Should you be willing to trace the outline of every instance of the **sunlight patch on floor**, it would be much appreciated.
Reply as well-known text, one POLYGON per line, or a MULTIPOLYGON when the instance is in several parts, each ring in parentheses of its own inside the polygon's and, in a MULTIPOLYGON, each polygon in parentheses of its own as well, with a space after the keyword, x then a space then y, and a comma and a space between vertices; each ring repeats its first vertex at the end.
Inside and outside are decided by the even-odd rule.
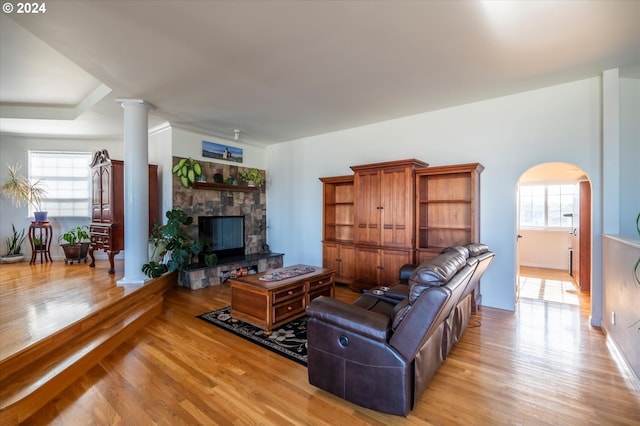
POLYGON ((579 305, 579 298, 578 291, 571 281, 546 279, 538 277, 531 277, 520 275, 520 298, 533 299, 575 305, 579 305))

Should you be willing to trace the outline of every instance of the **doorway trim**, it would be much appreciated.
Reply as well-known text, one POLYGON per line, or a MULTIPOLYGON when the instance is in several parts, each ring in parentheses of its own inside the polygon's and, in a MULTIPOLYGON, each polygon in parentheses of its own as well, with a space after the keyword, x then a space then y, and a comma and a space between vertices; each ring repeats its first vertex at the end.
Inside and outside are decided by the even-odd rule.
POLYGON ((563 183, 578 183, 579 203, 579 224, 588 223, 588 226, 579 226, 578 250, 579 254, 575 264, 578 276, 576 280, 582 291, 589 291, 591 295, 591 312, 593 312, 593 268, 592 261, 594 252, 593 247, 593 188, 591 180, 584 170, 575 164, 564 162, 545 162, 531 166, 520 175, 516 183, 515 198, 515 248, 515 304, 518 303, 520 275, 520 213, 519 209, 520 201, 520 187, 524 182, 529 183, 539 182, 540 184, 563 183))

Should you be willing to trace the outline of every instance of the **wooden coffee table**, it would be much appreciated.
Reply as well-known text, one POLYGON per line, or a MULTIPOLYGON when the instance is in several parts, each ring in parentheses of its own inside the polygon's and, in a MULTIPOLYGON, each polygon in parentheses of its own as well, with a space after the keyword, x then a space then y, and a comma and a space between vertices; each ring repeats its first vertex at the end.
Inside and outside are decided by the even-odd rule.
POLYGON ((230 279, 231 287, 231 316, 233 320, 241 320, 268 331, 280 325, 305 315, 305 309, 311 300, 321 295, 334 297, 334 288, 335 270, 305 265, 294 265, 258 274, 230 279), (277 281, 264 281, 259 278, 262 277, 284 272, 293 268, 314 268, 315 271, 277 281))

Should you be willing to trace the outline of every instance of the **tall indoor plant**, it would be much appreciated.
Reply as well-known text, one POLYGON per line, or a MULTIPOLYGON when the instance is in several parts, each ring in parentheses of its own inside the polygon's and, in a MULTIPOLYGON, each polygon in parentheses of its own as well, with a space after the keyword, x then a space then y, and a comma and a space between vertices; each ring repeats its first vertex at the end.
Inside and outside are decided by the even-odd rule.
MULTIPOLYGON (((142 271, 151 278, 156 278, 165 273, 185 269, 202 251, 203 245, 201 241, 192 239, 185 230, 193 223, 193 218, 177 208, 166 212, 167 221, 166 225, 155 224, 152 235, 152 239, 156 247, 160 249, 160 253, 154 253, 154 257, 164 260, 160 261, 152 260, 142 266, 142 271), (169 256, 165 256, 168 252, 169 256), (165 264, 164 259, 167 259, 165 264)), ((206 254, 204 257, 205 264, 209 267, 215 266, 218 257, 214 254, 206 254)))
POLYGON ((34 210, 35 220, 39 222, 46 221, 47 217, 47 213, 40 210, 41 204, 46 195, 46 191, 42 184, 42 180, 31 181, 26 177, 20 174, 21 165, 17 164, 14 166, 8 165, 8 176, 4 181, 0 189, 3 194, 12 200, 15 206, 19 207, 23 204, 32 206, 34 210))

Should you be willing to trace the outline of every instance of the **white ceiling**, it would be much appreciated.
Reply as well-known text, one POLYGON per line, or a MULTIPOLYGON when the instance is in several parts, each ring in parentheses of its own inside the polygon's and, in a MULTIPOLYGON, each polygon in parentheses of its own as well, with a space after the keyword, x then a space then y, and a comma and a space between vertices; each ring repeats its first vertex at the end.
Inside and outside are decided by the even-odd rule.
POLYGON ((263 145, 315 135, 600 75, 603 70, 620 67, 623 76, 640 77, 640 1, 541 1, 511 2, 489 1, 287 1, 263 0, 227 1, 149 0, 145 1, 47 1, 45 14, 0 14, 0 132, 5 134, 58 135, 69 137, 119 137, 122 133, 122 110, 115 98, 143 99, 157 107, 150 113, 150 128, 169 120, 173 125, 231 139, 234 129, 240 129, 242 142, 263 145))

